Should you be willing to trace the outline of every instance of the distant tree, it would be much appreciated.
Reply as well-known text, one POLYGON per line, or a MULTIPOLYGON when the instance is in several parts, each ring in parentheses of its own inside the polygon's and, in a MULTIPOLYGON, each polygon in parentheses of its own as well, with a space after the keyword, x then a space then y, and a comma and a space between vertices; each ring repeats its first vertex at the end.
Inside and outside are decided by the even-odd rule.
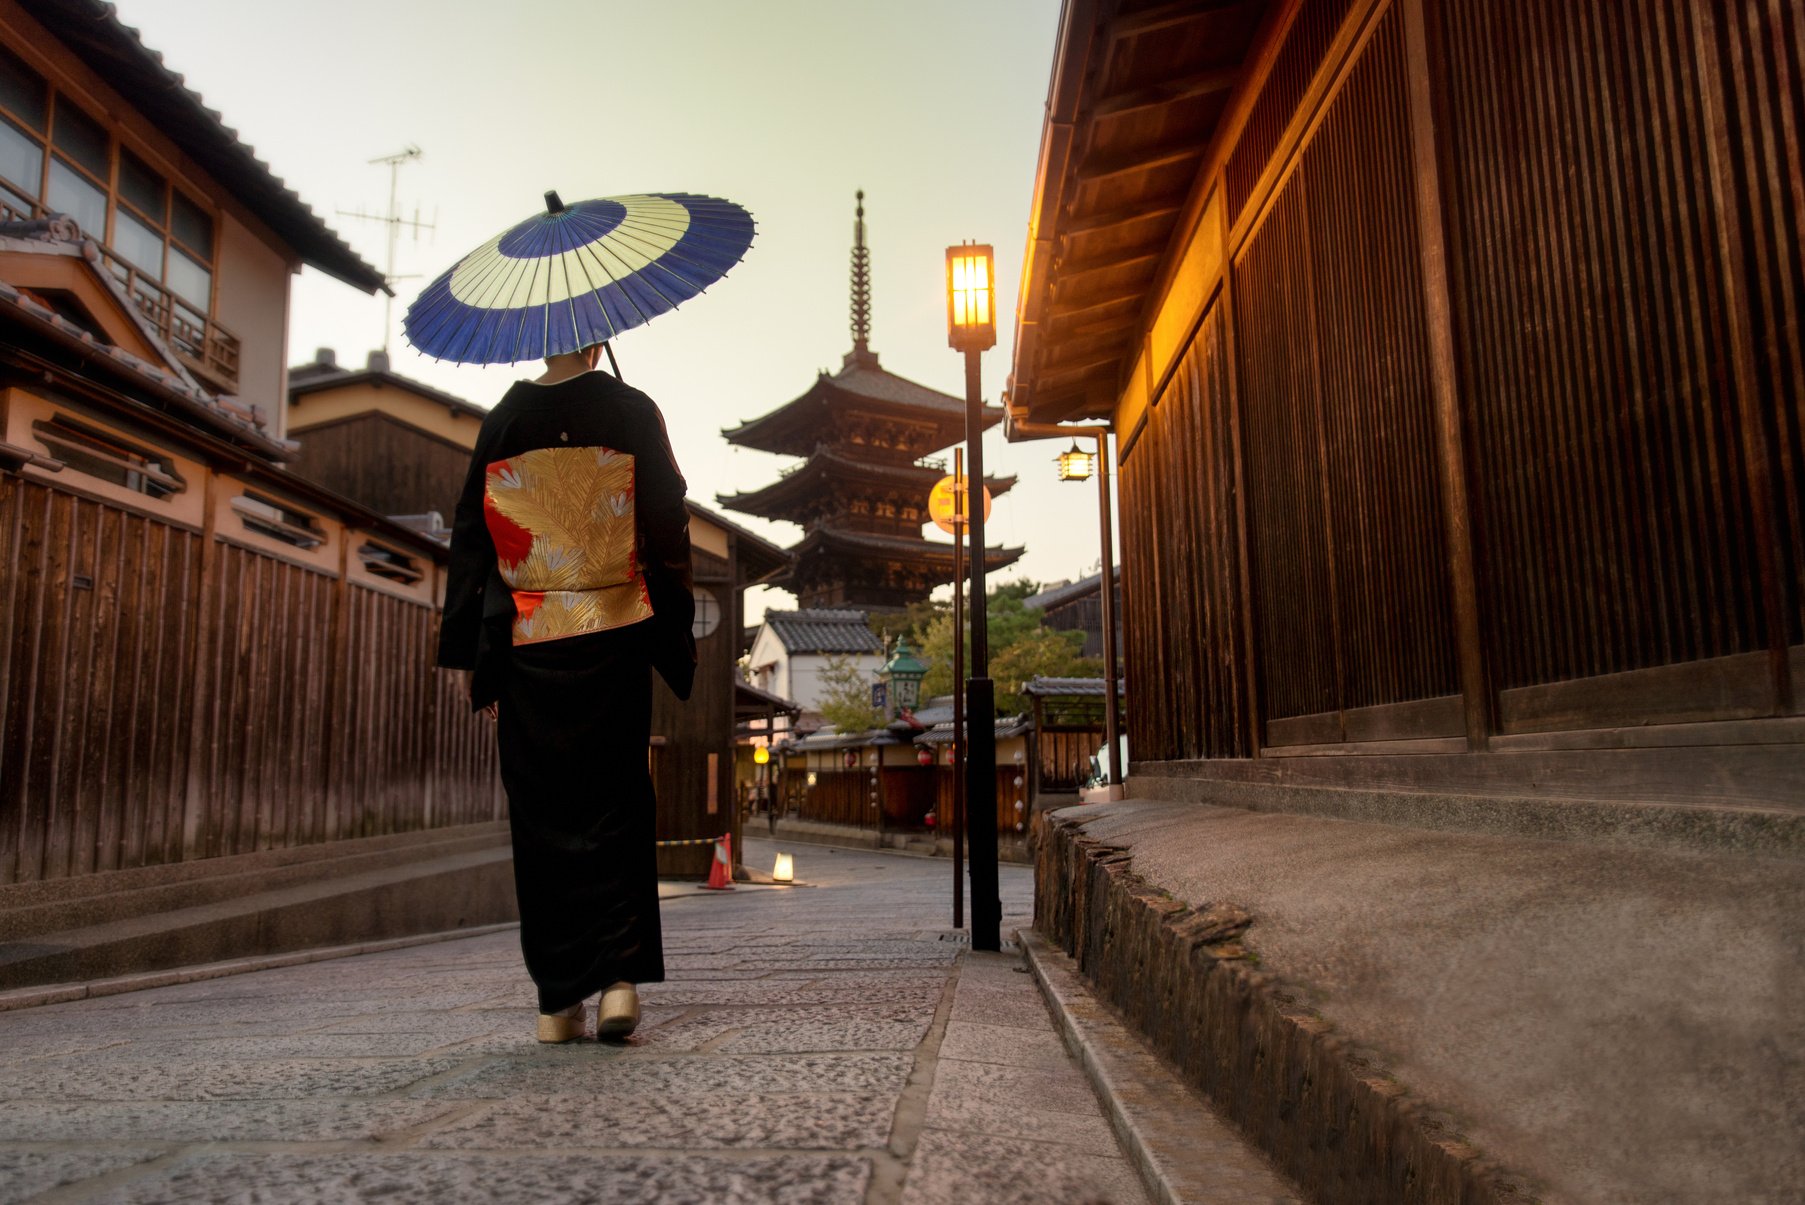
POLYGON ((1103 665, 1101 659, 1082 656, 1084 633, 1040 627, 1026 633, 992 655, 990 669, 996 688, 998 714, 1020 714, 1032 709, 1028 698, 1020 692, 1022 687, 1036 676, 1059 677, 1101 677, 1103 665))
MULTIPOLYGON (((991 593, 987 610, 991 678, 996 684, 998 714, 1013 714, 1028 710, 1028 702, 1019 687, 1034 676, 1099 676, 1103 670, 1100 659, 1082 657, 1083 634, 1045 628, 1043 611, 1025 606, 1023 601, 1039 591, 1039 585, 1028 580, 1003 584, 991 593)), ((923 658, 930 663, 921 691, 923 699, 952 692, 953 621, 949 603, 932 614, 918 632, 923 658)), ((964 642, 969 667, 969 632, 964 642)))
POLYGON ((823 689, 820 698, 820 710, 824 720, 842 733, 858 733, 880 725, 882 721, 879 711, 871 706, 871 686, 874 680, 870 673, 846 655, 828 657, 819 676, 823 689))

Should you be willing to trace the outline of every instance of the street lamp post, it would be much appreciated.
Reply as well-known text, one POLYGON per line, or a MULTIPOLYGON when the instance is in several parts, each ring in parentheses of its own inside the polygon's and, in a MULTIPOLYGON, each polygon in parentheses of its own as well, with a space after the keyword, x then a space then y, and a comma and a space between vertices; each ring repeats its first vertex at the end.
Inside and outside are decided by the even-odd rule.
POLYGON ((1085 480, 1092 476, 1094 466, 1099 493, 1100 553, 1100 595, 1106 682, 1105 736, 1108 755, 1105 784, 1110 799, 1121 796, 1122 772, 1117 699, 1115 601, 1111 506, 1108 467, 1108 429, 1099 427, 1094 430, 1098 448, 1094 455, 1079 448, 1075 437, 1070 449, 1056 457, 1060 481, 1085 480))
MULTIPOLYGON (((998 880, 994 700, 994 686, 988 675, 985 515, 981 504, 973 504, 967 520, 971 539, 971 676, 966 686, 967 760, 967 809, 971 863, 971 940, 974 950, 1000 950, 1001 907, 998 880)), ((996 343, 993 252, 990 246, 969 243, 947 249, 948 327, 949 346, 965 355, 966 433, 969 481, 980 489, 984 479, 980 354, 996 343)))

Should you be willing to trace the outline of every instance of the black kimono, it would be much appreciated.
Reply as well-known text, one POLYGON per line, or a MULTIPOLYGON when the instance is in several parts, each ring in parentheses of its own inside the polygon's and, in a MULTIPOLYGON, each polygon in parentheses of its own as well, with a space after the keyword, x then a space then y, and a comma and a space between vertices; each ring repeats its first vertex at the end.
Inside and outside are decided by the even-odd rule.
POLYGON ((647 396, 596 370, 554 384, 516 383, 483 422, 455 520, 437 664, 472 671, 472 707, 498 702, 500 770, 509 801, 523 951, 544 1014, 559 1011, 619 981, 643 983, 663 980, 654 841, 655 802, 647 765, 652 668, 681 699, 689 697, 696 661, 686 486, 672 455, 660 411, 647 396))

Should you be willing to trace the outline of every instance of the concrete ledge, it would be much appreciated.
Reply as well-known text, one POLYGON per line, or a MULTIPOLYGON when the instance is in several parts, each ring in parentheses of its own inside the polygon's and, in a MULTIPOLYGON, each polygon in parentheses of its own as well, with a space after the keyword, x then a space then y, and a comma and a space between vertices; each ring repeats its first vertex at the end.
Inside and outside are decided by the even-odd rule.
POLYGON ((184 907, 163 908, 164 890, 122 894, 109 903, 108 920, 50 932, 35 932, 0 945, 0 989, 89 980, 182 967, 248 955, 264 955, 516 921, 511 849, 502 833, 475 842, 457 842, 450 852, 429 847, 398 863, 358 858, 312 868, 305 881, 258 891, 257 876, 234 875, 234 895, 184 907))
POLYGON ((1406 1096, 1400 1085, 1377 1073, 1313 1014, 1283 992, 1278 982, 1253 964, 1239 940, 1250 918, 1226 905, 1198 913, 1131 873, 1128 852, 1084 837, 1077 821, 1062 813, 1044 827, 1036 875, 1036 929, 1074 955, 1077 966, 1180 1072, 1311 1198, 1328 1201, 1380 1201, 1402 1205, 1513 1205, 1533 1198, 1519 1180, 1479 1157, 1445 1117, 1406 1096))
POLYGON ((1351 758, 1274 757, 1258 761, 1134 763, 1128 789, 1131 798, 1217 805, 1262 812, 1281 812, 1454 832, 1469 832, 1616 846, 1805 859, 1805 812, 1780 808, 1470 794, 1421 789, 1361 789, 1297 781, 1320 770, 1345 771, 1351 758))
POLYGON ((1126 1154, 1136 1167, 1152 1200, 1162 1205, 1301 1205, 1303 1198, 1187 1085, 1091 994, 1070 958, 1050 946, 1042 935, 1030 930, 1017 933, 1018 941, 1068 1046, 1091 1080, 1126 1154))
POLYGON ((227 977, 233 975, 342 958, 452 940, 481 936, 518 927, 514 922, 482 926, 281 954, 259 956, 78 983, 51 985, 0 992, 0 1012, 227 977))

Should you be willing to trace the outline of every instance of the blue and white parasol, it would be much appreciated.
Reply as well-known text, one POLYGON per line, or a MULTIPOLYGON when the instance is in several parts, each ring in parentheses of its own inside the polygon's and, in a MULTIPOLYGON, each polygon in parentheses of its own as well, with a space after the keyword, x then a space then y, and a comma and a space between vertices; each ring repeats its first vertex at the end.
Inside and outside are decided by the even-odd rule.
POLYGON ((546 211, 517 224, 462 259, 425 289, 403 316, 404 335, 415 348, 435 358, 470 364, 512 363, 565 353, 606 342, 693 297, 726 274, 747 252, 756 228, 748 211, 730 201, 689 194, 649 194, 592 199, 567 205, 549 191, 546 211))

